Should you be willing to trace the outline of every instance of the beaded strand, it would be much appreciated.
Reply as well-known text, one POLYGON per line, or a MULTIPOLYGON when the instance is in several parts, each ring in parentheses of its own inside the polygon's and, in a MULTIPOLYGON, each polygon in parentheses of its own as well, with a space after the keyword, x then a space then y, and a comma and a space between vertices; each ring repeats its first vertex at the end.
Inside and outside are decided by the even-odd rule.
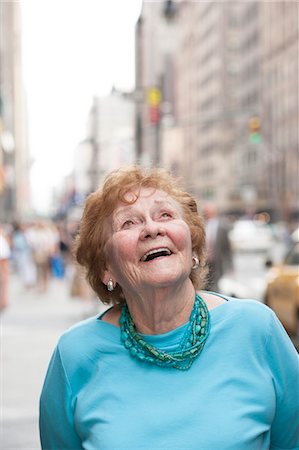
POLYGON ((188 326, 180 343, 180 350, 167 352, 156 347, 145 341, 141 335, 137 332, 132 318, 129 311, 126 303, 123 305, 120 319, 121 339, 125 347, 132 356, 159 366, 175 368, 181 370, 186 370, 190 368, 195 358, 199 355, 203 348, 209 333, 210 323, 209 312, 205 303, 201 297, 196 292, 194 304, 189 321, 188 326))

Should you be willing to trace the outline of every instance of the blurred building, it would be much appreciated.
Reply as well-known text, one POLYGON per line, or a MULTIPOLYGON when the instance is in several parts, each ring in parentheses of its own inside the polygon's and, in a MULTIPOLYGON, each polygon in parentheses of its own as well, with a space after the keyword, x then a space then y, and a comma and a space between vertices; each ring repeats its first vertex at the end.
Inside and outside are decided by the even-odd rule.
POLYGON ((239 123, 242 119, 239 115, 240 92, 238 83, 241 70, 238 58, 240 45, 238 27, 239 3, 231 2, 186 2, 181 3, 179 20, 181 33, 179 48, 180 57, 177 61, 178 87, 178 126, 182 128, 184 137, 184 164, 182 168, 182 172, 194 193, 202 201, 211 201, 218 205, 223 211, 231 208, 231 193, 235 188, 236 181, 231 175, 237 168, 237 162, 234 150, 239 123))
POLYGON ((213 202, 224 212, 238 214, 253 214, 257 211, 268 211, 273 219, 290 219, 298 213, 298 14, 299 2, 197 2, 184 0, 173 2, 144 2, 140 18, 136 27, 136 92, 144 92, 149 85, 160 85, 162 98, 158 126, 150 123, 148 99, 143 95, 137 97, 136 133, 140 158, 143 163, 160 163, 176 173, 184 176, 186 183, 201 202, 213 202), (164 93, 172 92, 169 103, 163 108, 164 93), (171 61, 166 70, 163 61, 171 61), (164 15, 167 9, 173 13, 164 15))
POLYGON ((22 74, 21 29, 21 19, 20 2, 1 2, 0 11, 0 220, 6 222, 23 218, 27 215, 30 209, 29 166, 29 161, 27 139, 27 126, 26 105, 22 74))
POLYGON ((263 46, 262 47, 262 125, 262 151, 264 159, 265 175, 265 187, 269 205, 275 211, 279 212, 279 216, 285 219, 299 218, 299 79, 299 2, 279 1, 277 2, 261 2, 261 9, 262 25, 261 29, 263 46))
POLYGON ((143 2, 141 13, 136 26, 136 90, 135 94, 136 106, 136 159, 140 162, 146 164, 158 164, 162 162, 161 139, 161 121, 174 122, 176 113, 176 94, 175 85, 176 81, 175 58, 178 38, 177 15, 178 8, 175 2, 169 1, 143 2))
POLYGON ((74 185, 75 190, 79 196, 85 195, 97 189, 106 173, 121 166, 131 164, 135 161, 135 144, 134 133, 135 105, 131 98, 114 89, 108 97, 95 97, 90 112, 87 123, 87 134, 86 138, 77 148, 75 152, 74 185))
MULTIPOLYGON (((227 18, 227 34, 224 38, 226 58, 224 58, 224 65, 226 69, 227 84, 226 89, 231 100, 223 114, 226 115, 231 137, 229 144, 229 166, 226 170, 226 180, 230 179, 225 210, 239 214, 246 213, 253 213, 257 210, 264 210, 269 208, 267 196, 264 187, 264 178, 265 172, 263 155, 261 149, 260 137, 258 134, 261 121, 262 107, 262 67, 261 62, 262 50, 261 21, 261 2, 253 2, 233 2, 225 7, 227 18), (250 128, 254 123, 257 128, 255 140, 250 128)), ((221 147, 221 135, 220 137, 220 149, 221 147)))

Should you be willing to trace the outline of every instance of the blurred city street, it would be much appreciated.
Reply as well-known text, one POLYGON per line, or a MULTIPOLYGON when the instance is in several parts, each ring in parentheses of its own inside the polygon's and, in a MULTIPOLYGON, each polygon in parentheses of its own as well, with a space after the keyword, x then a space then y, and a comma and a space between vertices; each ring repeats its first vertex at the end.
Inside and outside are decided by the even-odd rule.
MULTIPOLYGON (((35 290, 24 290, 18 277, 13 272, 10 282, 10 300, 9 307, 2 313, 1 320, 1 435, 0 446, 2 450, 34 450, 40 448, 38 432, 38 406, 39 396, 49 359, 56 343, 61 333, 73 324, 87 317, 102 311, 106 308, 93 299, 85 300, 70 296, 70 279, 51 279, 48 291, 42 294, 35 290)), ((260 253, 235 253, 234 258, 234 273, 224 278, 221 282, 221 291, 229 295, 254 298, 263 302, 266 276, 265 255, 260 253)), ((281 246, 277 245, 274 251, 277 259, 283 252, 281 246)))
MULTIPOLYGON (((173 175, 193 198, 188 207, 193 211, 193 199, 206 229, 205 260, 192 249, 195 270, 206 264, 211 275, 206 284, 208 290, 243 299, 250 298, 267 304, 275 313, 289 334, 299 353, 299 235, 298 146, 299 96, 294 95, 299 89, 298 1, 203 1, 155 0, 64 2, 33 2, 0 0, 0 354, 0 450, 40 450, 38 425, 39 397, 51 355, 61 334, 72 325, 107 309, 97 299, 75 265, 74 254, 84 206, 96 199, 104 199, 104 214, 110 215, 118 209, 117 197, 94 194, 114 170, 136 165, 142 169, 161 168, 173 175)), ((149 250, 142 261, 172 255, 172 248, 149 250)), ((80 265, 91 248, 97 251, 95 231, 87 234, 93 244, 82 244, 80 265)), ((85 221, 102 219, 100 210, 88 206, 85 221)), ((173 217, 164 211, 159 220, 173 217)))
POLYGON ((40 448, 38 432, 38 406, 39 396, 49 359, 59 336, 66 329, 74 323, 96 313, 101 310, 101 306, 94 301, 81 300, 69 297, 69 284, 66 280, 52 279, 48 292, 41 294, 37 292, 25 291, 17 277, 13 274, 10 286, 10 306, 1 314, 1 415, 0 448, 4 450, 34 450, 40 448))
POLYGON ((234 252, 233 257, 233 273, 228 274, 221 279, 219 285, 220 291, 228 295, 243 298, 252 298, 263 302, 267 280, 267 268, 265 263, 269 259, 272 261, 277 263, 282 261, 287 250, 286 244, 277 241, 269 253, 268 255, 263 252, 234 252))

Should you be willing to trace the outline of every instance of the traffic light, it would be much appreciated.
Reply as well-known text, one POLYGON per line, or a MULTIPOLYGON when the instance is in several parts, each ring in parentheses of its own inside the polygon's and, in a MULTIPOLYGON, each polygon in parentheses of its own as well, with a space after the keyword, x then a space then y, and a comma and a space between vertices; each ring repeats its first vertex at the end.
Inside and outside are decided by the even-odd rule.
POLYGON ((156 125, 160 122, 160 110, 159 106, 150 106, 149 109, 149 120, 151 124, 156 125))
POLYGON ((159 88, 155 87, 151 87, 150 89, 149 87, 147 94, 147 98, 149 109, 149 122, 154 125, 158 125, 160 121, 160 113, 161 95, 161 91, 159 88))
POLYGON ((260 119, 258 116, 254 116, 249 119, 249 141, 253 144, 259 144, 261 141, 261 124, 260 119))

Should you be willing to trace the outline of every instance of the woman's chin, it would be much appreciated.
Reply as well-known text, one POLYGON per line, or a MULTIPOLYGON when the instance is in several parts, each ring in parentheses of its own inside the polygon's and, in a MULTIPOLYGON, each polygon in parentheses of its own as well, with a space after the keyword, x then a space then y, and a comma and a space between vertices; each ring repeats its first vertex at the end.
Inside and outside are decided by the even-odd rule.
POLYGON ((153 287, 153 288, 157 288, 162 287, 160 288, 170 287, 177 284, 177 283, 181 283, 186 279, 188 278, 188 274, 184 274, 180 271, 181 272, 177 272, 173 270, 167 270, 163 269, 165 270, 160 270, 156 272, 154 271, 150 273, 147 273, 147 275, 144 279, 145 284, 146 284, 153 287))

